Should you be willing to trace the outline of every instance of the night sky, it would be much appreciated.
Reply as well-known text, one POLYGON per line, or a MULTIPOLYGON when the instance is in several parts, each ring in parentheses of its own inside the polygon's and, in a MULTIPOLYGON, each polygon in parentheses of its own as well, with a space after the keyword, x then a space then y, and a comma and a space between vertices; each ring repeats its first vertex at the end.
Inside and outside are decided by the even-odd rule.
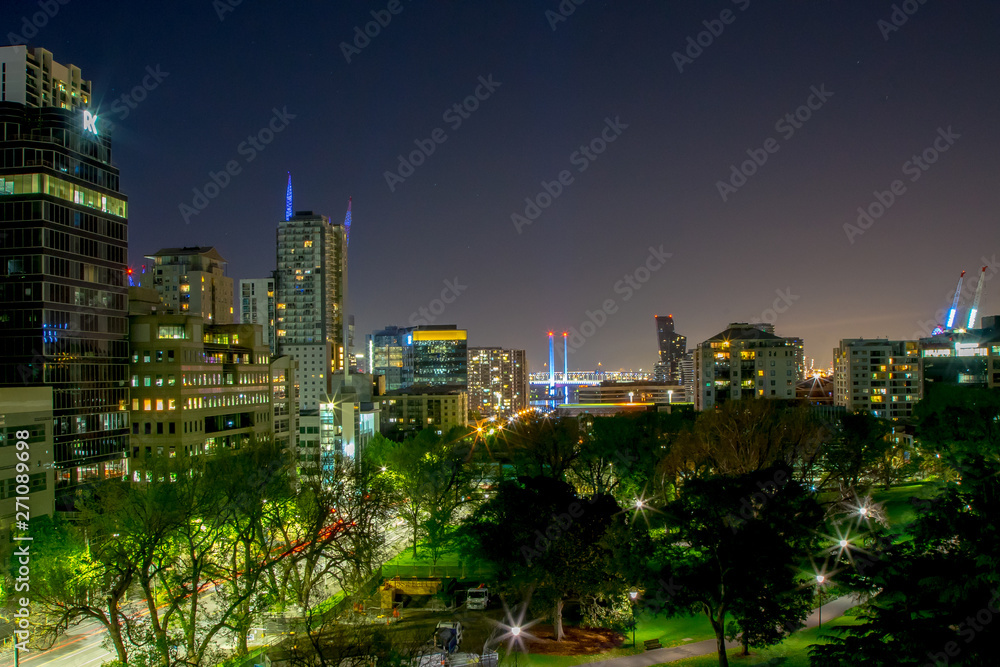
MULTIPOLYGON (((692 346, 736 321, 773 320, 779 334, 804 337, 807 356, 826 366, 840 337, 911 337, 928 331, 935 316, 948 305, 960 270, 1000 272, 1000 122, 1000 2, 899 2, 895 29, 892 2, 677 2, 573 0, 535 2, 268 2, 253 0, 118 3, 71 0, 29 40, 92 80, 102 119, 115 121, 114 154, 130 204, 130 264, 140 266, 144 255, 171 245, 214 245, 228 261, 232 278, 265 277, 275 264, 275 227, 283 216, 286 171, 292 171, 296 210, 311 210, 341 220, 353 195, 349 310, 356 315, 357 337, 388 324, 407 325, 457 280, 460 294, 433 321, 468 328, 470 344, 526 348, 533 371, 547 361, 546 330, 577 328, 610 299, 613 311, 570 358, 570 368, 650 368, 657 357, 653 315, 671 313, 692 346), (179 209, 233 160, 240 171, 188 224, 179 209), (434 152, 401 183, 384 176, 439 128, 434 152), (768 159, 724 200, 717 184, 751 156, 768 159), (242 143, 272 122, 276 110, 295 116, 259 152, 242 143), (560 192, 529 225, 512 222, 544 188, 560 192), (845 230, 878 196, 893 203, 865 229, 845 230), (372 10, 392 20, 354 52, 355 29, 373 21, 372 10), (614 139, 591 159, 578 151, 603 134, 614 139), (150 88, 132 110, 122 102, 145 78, 150 88), (676 59, 701 32, 702 47, 678 67, 676 59), (811 101, 808 120, 775 124, 811 101), (466 119, 448 110, 478 91, 466 119), (647 274, 646 261, 661 248, 671 256, 647 274), (905 164, 928 149, 934 164, 905 164), (647 281, 627 289, 626 276, 647 281), (352 44, 349 64, 340 43, 352 44)), ((4 43, 38 7, 38 0, 4 2, 4 43)), ((1000 281, 988 281, 980 313, 1000 313, 1000 281)))

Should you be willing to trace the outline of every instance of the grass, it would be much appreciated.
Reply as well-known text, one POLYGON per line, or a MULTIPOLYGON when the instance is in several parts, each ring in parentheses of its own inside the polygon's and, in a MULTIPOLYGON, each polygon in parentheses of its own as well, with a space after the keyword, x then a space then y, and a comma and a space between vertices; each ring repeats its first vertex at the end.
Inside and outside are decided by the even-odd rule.
MULTIPOLYGON (((831 636, 831 627, 858 624, 857 617, 843 616, 824 624, 823 629, 813 628, 796 632, 779 645, 759 650, 752 649, 749 656, 743 657, 741 647, 728 650, 729 663, 735 667, 762 665, 770 665, 784 667, 809 667, 808 649, 812 644, 825 643, 824 637, 831 636)), ((673 667, 710 667, 718 664, 718 655, 712 654, 666 663, 673 667)))
POLYGON ((927 499, 935 496, 939 488, 935 485, 927 482, 893 487, 888 490, 879 489, 873 490, 872 497, 874 501, 883 504, 892 529, 897 532, 915 519, 919 508, 913 505, 909 499, 915 497, 927 499))

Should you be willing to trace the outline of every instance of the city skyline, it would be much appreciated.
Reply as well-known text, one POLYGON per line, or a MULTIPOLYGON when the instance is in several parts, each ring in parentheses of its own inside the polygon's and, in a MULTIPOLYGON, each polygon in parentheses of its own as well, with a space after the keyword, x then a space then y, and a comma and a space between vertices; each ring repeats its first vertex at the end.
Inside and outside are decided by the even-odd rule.
POLYGON ((339 218, 350 196, 363 226, 352 249, 350 309, 360 333, 409 322, 453 283, 464 289, 433 321, 467 327, 471 344, 526 349, 532 370, 544 368, 547 330, 578 328, 611 299, 614 309, 570 358, 570 368, 652 368, 657 356, 649 316, 671 311, 692 346, 735 322, 773 319, 777 334, 803 337, 807 356, 825 368, 843 338, 910 339, 949 306, 958 272, 989 266, 980 315, 1000 313, 994 273, 1000 266, 988 239, 998 201, 994 191, 997 94, 986 83, 998 74, 997 8, 926 3, 894 18, 894 5, 771 7, 745 0, 679 8, 639 2, 626 10, 592 0, 563 15, 554 1, 520 8, 400 5, 398 13, 363 3, 282 11, 242 3, 224 12, 211 3, 101 16, 69 3, 39 27, 31 23, 37 2, 12 2, 10 31, 84 71, 103 119, 114 122, 115 162, 131 207, 130 266, 162 247, 213 245, 228 259, 231 279, 261 278, 274 269, 275 221, 283 217, 286 173, 293 172, 296 208, 339 218), (385 289, 393 271, 406 275, 405 289, 385 289), (78 39, 104 31, 117 35, 114 41, 78 39))

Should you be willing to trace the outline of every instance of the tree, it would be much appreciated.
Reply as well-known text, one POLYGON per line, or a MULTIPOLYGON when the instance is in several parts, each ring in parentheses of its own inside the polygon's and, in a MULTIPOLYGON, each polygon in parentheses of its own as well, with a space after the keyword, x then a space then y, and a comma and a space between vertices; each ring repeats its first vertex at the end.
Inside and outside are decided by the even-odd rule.
POLYGON ((932 500, 915 500, 921 511, 908 529, 910 539, 895 543, 885 530, 876 531, 874 544, 857 568, 837 577, 870 598, 859 617, 864 623, 844 628, 834 643, 811 647, 811 663, 819 667, 834 667, 842 664, 893 665, 951 664, 975 667, 996 664, 993 624, 1000 609, 1000 532, 997 525, 1000 512, 1000 396, 994 390, 938 386, 916 407, 917 436, 960 476, 960 484, 941 482, 939 495, 932 500))
POLYGON ((414 439, 405 443, 395 443, 382 438, 366 448, 366 455, 372 465, 384 469, 383 474, 394 486, 400 514, 411 527, 413 553, 416 558, 420 535, 426 536, 432 544, 432 556, 437 559, 460 507, 472 502, 474 494, 485 474, 485 467, 474 459, 474 451, 467 438, 468 432, 458 427, 441 436, 429 429, 419 432, 414 439))
POLYGON ((829 482, 837 483, 842 497, 851 493, 862 493, 861 483, 874 478, 881 462, 886 460, 887 454, 892 448, 892 444, 887 438, 891 427, 889 423, 867 412, 840 415, 838 427, 833 439, 826 448, 823 462, 826 478, 819 486, 826 487, 829 482))
POLYGON ((567 601, 599 602, 621 597, 636 578, 646 551, 642 546, 646 533, 628 524, 627 516, 610 495, 581 498, 569 484, 550 477, 536 477, 502 482, 495 493, 475 514, 466 519, 460 529, 459 541, 464 554, 495 564, 500 595, 531 599, 533 604, 550 610, 557 641, 563 638, 562 611, 567 601))
POLYGON ((578 420, 571 418, 554 419, 547 416, 540 416, 530 414, 513 423, 499 439, 503 444, 502 458, 513 466, 518 476, 546 476, 561 480, 579 455, 582 436, 578 420))
POLYGON ((790 620, 805 617, 799 568, 814 550, 822 513, 814 499, 799 482, 792 480, 789 466, 781 465, 737 476, 701 476, 688 480, 680 490, 678 499, 663 509, 669 531, 659 545, 658 555, 664 570, 658 579, 680 582, 679 591, 666 601, 666 608, 673 613, 705 613, 716 635, 720 667, 728 665, 725 645, 728 618, 733 616, 748 635, 744 642, 750 645, 764 645, 780 640, 788 630, 769 632, 763 626, 786 627, 790 620))

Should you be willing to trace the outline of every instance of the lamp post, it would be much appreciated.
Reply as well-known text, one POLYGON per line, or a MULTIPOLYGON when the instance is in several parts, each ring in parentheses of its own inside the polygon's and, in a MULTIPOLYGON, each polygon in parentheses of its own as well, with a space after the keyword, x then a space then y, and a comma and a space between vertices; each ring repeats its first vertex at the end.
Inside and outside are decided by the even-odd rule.
POLYGON ((631 603, 632 621, 631 619, 632 633, 632 647, 635 648, 635 631, 636 627, 635 614, 635 605, 638 595, 638 590, 634 587, 629 591, 629 595, 631 603))
POLYGON ((822 587, 827 578, 821 574, 815 576, 818 584, 818 588, 820 601, 818 611, 818 628, 822 628, 822 617, 823 595, 822 587))

